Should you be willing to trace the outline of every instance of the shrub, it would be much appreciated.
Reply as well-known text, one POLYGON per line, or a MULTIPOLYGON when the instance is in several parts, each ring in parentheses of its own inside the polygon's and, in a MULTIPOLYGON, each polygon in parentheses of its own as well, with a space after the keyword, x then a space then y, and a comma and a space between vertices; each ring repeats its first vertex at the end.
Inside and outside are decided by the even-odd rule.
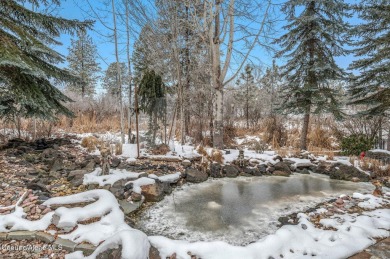
POLYGON ((156 145, 155 147, 150 150, 150 152, 154 155, 166 155, 170 150, 169 146, 165 144, 159 144, 161 145, 156 145))
POLYGON ((344 155, 354 155, 358 156, 362 151, 367 151, 371 149, 373 147, 374 143, 373 139, 367 138, 366 136, 358 134, 354 134, 349 136, 345 137, 341 140, 341 148, 343 152, 344 155))
POLYGON ((95 150, 98 143, 98 139, 96 137, 92 136, 88 137, 86 137, 82 139, 81 144, 82 147, 86 148, 88 152, 91 152, 95 150))

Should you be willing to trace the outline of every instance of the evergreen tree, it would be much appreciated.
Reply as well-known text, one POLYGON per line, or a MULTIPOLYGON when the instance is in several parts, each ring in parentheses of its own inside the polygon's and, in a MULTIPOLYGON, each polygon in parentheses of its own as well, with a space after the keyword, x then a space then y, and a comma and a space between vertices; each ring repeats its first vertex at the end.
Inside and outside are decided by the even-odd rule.
POLYGON ((356 48, 354 51, 356 57, 361 58, 351 64, 350 69, 355 69, 359 70, 359 74, 353 78, 349 91, 353 99, 352 104, 358 104, 369 105, 369 108, 364 112, 364 115, 380 115, 388 112, 390 105, 390 0, 365 0, 355 7, 358 12, 361 19, 365 20, 364 24, 357 25, 352 31, 352 36, 356 36, 359 40, 354 44, 356 48))
POLYGON ((96 61, 97 57, 97 51, 96 46, 93 42, 91 37, 87 35, 85 31, 79 31, 77 40, 71 40, 71 46, 69 49, 69 54, 67 60, 69 64, 69 68, 71 72, 79 77, 79 81, 74 82, 68 85, 68 89, 76 93, 80 93, 82 97, 87 96, 92 96, 95 92, 95 87, 99 78, 100 69, 99 65, 96 61))
POLYGON ((282 103, 280 108, 285 112, 290 113, 291 112, 304 115, 300 144, 300 149, 307 149, 307 136, 310 117, 310 113, 331 112, 337 117, 341 116, 339 100, 338 102, 336 92, 331 86, 331 80, 337 80, 344 79, 346 75, 344 71, 335 63, 334 56, 346 55, 347 51, 343 48, 343 44, 347 42, 345 33, 349 26, 345 21, 345 17, 349 17, 348 10, 348 6, 340 0, 290 0, 283 6, 282 10, 286 13, 289 24, 283 27, 288 32, 275 41, 282 47, 281 51, 277 53, 278 57, 284 56, 288 59, 287 63, 281 67, 282 71, 282 76, 286 77, 287 83, 282 90, 282 103))
MULTIPOLYGON (((103 87, 106 89, 107 93, 113 95, 111 96, 119 97, 120 89, 118 89, 117 76, 117 66, 116 62, 114 62, 110 64, 105 72, 105 75, 103 79, 103 87)), ((126 89, 128 82, 129 78, 128 77, 127 67, 125 63, 121 61, 120 66, 122 86, 122 89, 126 89)))
POLYGON ((245 72, 241 73, 237 83, 239 90, 237 95, 235 99, 242 103, 243 103, 244 112, 246 121, 246 128, 249 128, 249 123, 250 111, 254 105, 254 101, 256 97, 257 93, 257 88, 255 84, 253 75, 252 74, 253 68, 251 65, 247 64, 245 67, 245 72))
POLYGON ((46 5, 53 3, 59 5, 60 1, 56 0, 44 0, 40 1, 34 0, 9 0, 0 2, 0 117, 8 117, 23 116, 27 117, 36 116, 53 119, 60 113, 71 116, 72 114, 63 104, 71 100, 63 94, 54 86, 53 82, 67 83, 78 79, 69 72, 55 65, 64 61, 63 57, 49 46, 62 44, 57 39, 61 33, 71 33, 84 30, 92 25, 91 21, 82 22, 75 20, 68 20, 50 15, 32 11, 24 6, 26 2, 38 8, 40 3, 46 5))
POLYGON ((149 115, 149 130, 148 134, 151 138, 150 139, 150 144, 153 145, 155 144, 156 134, 159 128, 158 121, 162 121, 165 125, 166 101, 165 97, 166 91, 165 85, 163 83, 161 76, 156 74, 154 70, 145 70, 139 85, 138 93, 139 99, 139 109, 149 115))

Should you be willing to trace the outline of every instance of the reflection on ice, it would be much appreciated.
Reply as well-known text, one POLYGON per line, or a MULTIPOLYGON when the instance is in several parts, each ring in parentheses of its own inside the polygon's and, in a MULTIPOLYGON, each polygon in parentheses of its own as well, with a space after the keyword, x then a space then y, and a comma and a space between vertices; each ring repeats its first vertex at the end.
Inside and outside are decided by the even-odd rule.
POLYGON ((183 239, 191 241, 208 240, 222 240, 234 244, 247 244, 275 231, 277 227, 279 217, 293 212, 297 212, 327 199, 336 197, 341 194, 351 194, 356 191, 363 191, 371 186, 366 183, 355 183, 333 180, 321 175, 293 175, 289 177, 267 177, 226 179, 210 180, 201 184, 185 186, 182 190, 175 191, 173 195, 169 196, 160 204, 150 209, 143 218, 140 227, 149 234, 166 236, 177 239, 183 239))

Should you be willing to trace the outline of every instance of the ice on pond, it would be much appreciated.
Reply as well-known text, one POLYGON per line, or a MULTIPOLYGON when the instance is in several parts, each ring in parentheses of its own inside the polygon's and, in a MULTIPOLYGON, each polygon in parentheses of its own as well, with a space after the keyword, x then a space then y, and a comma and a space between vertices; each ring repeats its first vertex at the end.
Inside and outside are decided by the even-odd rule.
POLYGON ((143 214, 139 227, 150 235, 161 235, 176 239, 191 241, 203 241, 220 240, 236 245, 246 245, 276 231, 279 223, 278 218, 294 212, 298 212, 313 206, 318 203, 342 194, 351 194, 358 191, 372 190, 372 185, 365 183, 356 183, 333 180, 324 175, 293 175, 289 177, 282 177, 274 176, 270 177, 223 179, 212 180, 196 185, 187 185, 175 192, 143 214))

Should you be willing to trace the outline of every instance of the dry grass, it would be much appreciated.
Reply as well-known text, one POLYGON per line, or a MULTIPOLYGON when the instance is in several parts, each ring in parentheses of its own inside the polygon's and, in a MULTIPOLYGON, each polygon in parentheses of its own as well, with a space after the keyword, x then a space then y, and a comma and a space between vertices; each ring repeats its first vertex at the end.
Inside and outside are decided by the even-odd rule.
POLYGON ((208 158, 211 160, 218 163, 222 164, 223 162, 223 156, 222 151, 217 149, 213 149, 210 157, 208 158))
POLYGON ((115 144, 115 153, 116 157, 117 155, 121 155, 123 152, 123 144, 119 142, 118 142, 116 143, 115 144))
POLYGON ((299 149, 289 148, 281 148, 279 149, 275 149, 276 153, 282 157, 284 158, 289 157, 296 157, 300 155, 300 151, 299 149))
POLYGON ((169 146, 165 144, 161 144, 159 145, 158 145, 151 149, 150 152, 154 155, 166 155, 170 150, 169 146))
POLYGON ((197 149, 197 151, 200 155, 205 156, 207 156, 207 152, 202 145, 199 145, 197 149))
POLYGON ((82 139, 81 144, 82 147, 86 148, 88 152, 92 152, 92 151, 96 150, 97 147, 99 143, 99 141, 96 137, 92 136, 90 136, 82 139))
POLYGON ((208 160, 220 163, 223 163, 223 156, 222 151, 217 149, 213 149, 211 150, 211 154, 208 154, 208 153, 202 145, 199 145, 197 149, 197 152, 201 155, 208 160))
POLYGON ((390 176, 390 165, 388 164, 386 164, 379 160, 370 158, 364 158, 364 159, 360 161, 360 167, 365 171, 369 171, 374 173, 376 177, 386 177, 390 176))

